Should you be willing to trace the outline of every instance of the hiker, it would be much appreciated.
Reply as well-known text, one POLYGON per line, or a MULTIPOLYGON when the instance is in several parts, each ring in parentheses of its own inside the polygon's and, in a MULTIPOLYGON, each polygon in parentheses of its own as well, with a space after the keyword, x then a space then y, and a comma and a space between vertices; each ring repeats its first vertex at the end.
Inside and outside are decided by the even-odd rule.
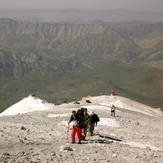
POLYGON ((111 116, 114 116, 115 118, 115 111, 116 109, 114 105, 112 105, 111 110, 111 116))
POLYGON ((75 104, 80 104, 75 98, 74 103, 75 104))
POLYGON ((66 104, 67 102, 65 99, 62 103, 62 104, 66 104))
POLYGON ((82 127, 83 135, 82 136, 82 140, 85 140, 86 138, 88 126, 90 117, 88 113, 87 112, 87 108, 84 108, 83 117, 84 115, 85 120, 82 127))
POLYGON ((116 95, 114 91, 112 91, 111 94, 113 96, 115 96, 116 95))
POLYGON ((74 111, 73 109, 72 114, 68 123, 69 125, 73 120, 73 124, 71 134, 71 138, 72 142, 70 143, 75 143, 75 136, 77 132, 78 140, 78 144, 81 144, 81 141, 82 137, 81 139, 82 131, 82 123, 84 122, 84 118, 81 116, 77 114, 75 110, 74 111))
POLYGON ((92 111, 90 111, 90 117, 89 126, 90 124, 89 128, 90 126, 89 130, 91 137, 93 135, 95 124, 97 127, 97 122, 101 121, 100 120, 97 114, 96 114, 92 111))

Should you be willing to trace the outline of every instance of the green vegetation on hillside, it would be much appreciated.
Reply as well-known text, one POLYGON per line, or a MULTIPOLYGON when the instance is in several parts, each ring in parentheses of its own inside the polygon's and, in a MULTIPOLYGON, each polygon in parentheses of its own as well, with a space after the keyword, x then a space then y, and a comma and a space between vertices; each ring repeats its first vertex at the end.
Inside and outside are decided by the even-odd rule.
POLYGON ((89 96, 104 95, 109 95, 113 89, 117 94, 143 103, 155 107, 163 107, 162 96, 163 87, 162 87, 161 83, 163 80, 163 75, 161 71, 156 69, 147 69, 139 67, 131 66, 121 66, 107 65, 104 63, 99 64, 95 65, 93 69, 89 68, 76 69, 68 72, 43 72, 38 74, 23 76, 25 77, 7 78, 0 78, 0 84, 1 90, 0 94, 1 112, 7 108, 30 94, 34 94, 40 98, 52 103, 57 104, 61 104, 64 99, 70 102, 77 98, 79 100, 83 97, 89 96), (160 84, 160 87, 156 86, 160 84))

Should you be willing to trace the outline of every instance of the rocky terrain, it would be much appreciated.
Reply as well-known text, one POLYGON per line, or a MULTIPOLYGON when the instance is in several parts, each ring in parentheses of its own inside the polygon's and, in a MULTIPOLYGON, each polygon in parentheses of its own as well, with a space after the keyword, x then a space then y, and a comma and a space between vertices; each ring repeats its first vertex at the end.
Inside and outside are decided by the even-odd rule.
POLYGON ((10 107, 4 112, 0 114, 0 162, 5 163, 52 163, 50 162, 63 163, 112 163, 163 163, 163 116, 162 112, 147 106, 120 96, 107 96, 85 97, 79 101, 81 104, 75 104, 72 102, 59 105, 49 104, 35 97, 29 96, 18 103, 10 107), (72 110, 77 110, 82 107, 86 107, 88 111, 93 111, 99 115, 100 121, 95 129, 93 136, 87 136, 87 140, 82 142, 82 144, 71 144, 70 134, 71 132, 71 125, 69 131, 67 124, 72 110), (116 107, 116 116, 111 118, 110 111, 110 107, 113 103, 116 107), (92 102, 90 103, 86 103, 87 98, 92 102))

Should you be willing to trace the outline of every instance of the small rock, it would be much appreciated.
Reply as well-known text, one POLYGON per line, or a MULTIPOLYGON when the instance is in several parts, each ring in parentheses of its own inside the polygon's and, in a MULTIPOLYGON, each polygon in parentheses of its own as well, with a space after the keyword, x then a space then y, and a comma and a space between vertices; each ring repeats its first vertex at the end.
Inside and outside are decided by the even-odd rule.
POLYGON ((8 153, 3 153, 3 156, 10 156, 10 154, 8 153))
POLYGON ((113 153, 112 158, 116 158, 117 156, 118 155, 114 154, 113 153))
POLYGON ((72 151, 73 151, 73 149, 69 147, 64 147, 63 150, 72 151))
POLYGON ((151 149, 148 145, 146 148, 147 150, 151 151, 151 149))
POLYGON ((56 156, 55 152, 53 152, 52 151, 51 156, 56 156))
POLYGON ((25 130, 27 129, 23 126, 21 126, 21 130, 25 130))
POLYGON ((23 139, 19 139, 20 142, 23 143, 24 143, 24 140, 23 139))

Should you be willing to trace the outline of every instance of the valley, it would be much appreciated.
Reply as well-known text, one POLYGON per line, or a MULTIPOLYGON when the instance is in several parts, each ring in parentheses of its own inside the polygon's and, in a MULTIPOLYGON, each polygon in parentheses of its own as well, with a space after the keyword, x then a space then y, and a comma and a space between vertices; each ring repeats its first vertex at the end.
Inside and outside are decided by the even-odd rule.
POLYGON ((151 23, 137 21, 129 22, 102 22, 96 21, 83 24, 60 22, 50 23, 26 22, 3 18, 0 21, 0 82, 1 93, 0 91, 1 112, 19 100, 23 97, 33 93, 38 95, 48 101, 59 104, 64 100, 71 101, 76 98, 80 98, 86 95, 94 95, 109 94, 113 90, 118 94, 138 101, 156 108, 162 108, 163 104, 162 100, 163 84, 162 61, 163 63, 162 38, 162 23, 151 23))

